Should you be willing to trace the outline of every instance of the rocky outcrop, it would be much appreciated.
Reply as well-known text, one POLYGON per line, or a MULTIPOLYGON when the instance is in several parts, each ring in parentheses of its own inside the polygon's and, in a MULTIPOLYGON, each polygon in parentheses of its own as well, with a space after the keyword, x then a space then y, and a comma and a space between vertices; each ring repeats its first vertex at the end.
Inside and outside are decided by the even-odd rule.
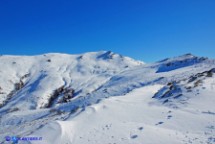
MULTIPOLYGON (((24 80, 30 76, 29 72, 28 74, 23 75, 20 79, 19 82, 14 83, 14 88, 7 96, 6 100, 3 101, 3 103, 0 103, 0 109, 2 107, 9 102, 9 99, 10 101, 12 97, 25 86, 24 80)), ((5 93, 1 91, 3 89, 0 87, 0 94, 5 94, 5 93)))
POLYGON ((177 81, 170 82, 165 86, 158 91, 153 97, 154 98, 159 99, 161 102, 166 103, 173 101, 171 100, 177 99, 181 97, 184 97, 184 93, 189 93, 193 91, 195 89, 199 87, 202 87, 203 89, 205 88, 201 86, 203 85, 203 82, 205 79, 213 77, 213 76, 215 72, 215 68, 212 69, 208 71, 205 71, 201 73, 198 73, 192 76, 191 76, 187 79, 183 79, 176 82, 177 81))
POLYGON ((5 94, 3 91, 3 90, 0 85, 0 94, 5 94))
POLYGON ((60 87, 55 90, 54 91, 51 95, 48 101, 48 103, 42 108, 49 108, 53 106, 54 104, 59 103, 66 103, 70 101, 74 96, 75 89, 74 91, 74 89, 69 87, 65 88, 65 86, 62 86, 60 87))
POLYGON ((176 83, 178 82, 170 82, 172 83, 168 83, 167 86, 165 86, 156 93, 153 97, 154 98, 160 99, 172 97, 179 97, 179 94, 181 97, 182 91, 182 90, 178 84, 176 83))

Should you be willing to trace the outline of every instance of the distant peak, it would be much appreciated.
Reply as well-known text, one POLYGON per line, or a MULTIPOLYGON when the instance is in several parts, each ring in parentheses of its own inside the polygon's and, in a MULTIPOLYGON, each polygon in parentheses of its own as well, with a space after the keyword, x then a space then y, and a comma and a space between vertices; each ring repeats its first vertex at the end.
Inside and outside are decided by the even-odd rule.
POLYGON ((173 58, 174 59, 178 59, 176 58, 181 59, 186 59, 184 60, 189 59, 197 59, 201 61, 207 60, 209 58, 205 57, 202 57, 191 54, 193 53, 188 53, 186 54, 185 54, 181 56, 173 58))
POLYGON ((103 59, 108 60, 106 59, 111 59, 114 57, 112 56, 116 54, 111 51, 102 51, 100 55, 99 54, 97 58, 99 59, 103 59))
POLYGON ((191 58, 195 58, 196 56, 190 53, 188 53, 178 56, 170 58, 166 58, 162 60, 158 61, 159 62, 166 62, 171 61, 177 59, 184 59, 191 58))
POLYGON ((178 57, 198 57, 196 56, 191 53, 187 53, 181 56, 178 57))
POLYGON ((183 55, 185 56, 195 56, 191 53, 187 53, 185 54, 183 55))
POLYGON ((158 62, 158 69, 157 73, 162 72, 166 72, 181 68, 185 67, 190 66, 201 63, 209 59, 205 57, 199 57, 195 56, 190 53, 187 54, 185 54, 181 56, 170 58, 165 59, 158 62))
POLYGON ((103 51, 103 54, 110 55, 115 53, 111 51, 103 51))

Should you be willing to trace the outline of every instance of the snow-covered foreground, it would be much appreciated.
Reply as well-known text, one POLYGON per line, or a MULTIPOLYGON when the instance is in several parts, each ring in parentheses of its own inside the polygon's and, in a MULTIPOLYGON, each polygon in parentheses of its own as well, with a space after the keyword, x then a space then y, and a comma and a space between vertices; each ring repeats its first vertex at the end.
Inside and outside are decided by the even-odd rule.
MULTIPOLYGON (((113 97, 106 99, 99 103, 88 107, 81 113, 75 117, 71 117, 65 121, 59 121, 53 122, 47 125, 33 134, 32 136, 43 136, 43 140, 41 143, 45 144, 49 143, 56 144, 62 143, 63 144, 180 144, 193 143, 198 144, 215 143, 215 113, 215 109, 214 105, 215 101, 215 95, 214 97, 215 89, 211 89, 211 85, 207 85, 203 96, 194 96, 188 101, 189 106, 179 109, 174 109, 159 105, 155 99, 151 97, 163 86, 159 85, 154 85, 137 89, 124 96, 113 97)), ((211 80, 206 82, 211 84, 211 80)))
POLYGON ((14 138, 32 137, 43 138, 38 141, 33 141, 19 140, 18 144, 27 144, 31 143, 40 144, 151 144, 215 144, 215 65, 215 61, 204 57, 197 57, 190 54, 183 55, 178 57, 165 59, 151 64, 146 64, 142 62, 107 51, 101 51, 77 55, 57 54, 50 54, 35 56, 0 56, 0 101, 0 143, 9 144, 13 142, 14 138))

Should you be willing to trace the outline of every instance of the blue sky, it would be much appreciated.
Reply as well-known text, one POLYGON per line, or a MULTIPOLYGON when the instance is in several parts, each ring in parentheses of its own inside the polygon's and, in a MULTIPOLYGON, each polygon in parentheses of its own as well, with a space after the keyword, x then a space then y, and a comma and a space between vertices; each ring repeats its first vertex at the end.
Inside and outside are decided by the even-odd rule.
POLYGON ((75 53, 81 53, 91 51, 110 50, 130 57, 148 62, 159 60, 163 58, 175 56, 190 52, 197 55, 215 58, 215 0, 0 0, 0 54, 27 55, 41 54, 50 52, 75 53))

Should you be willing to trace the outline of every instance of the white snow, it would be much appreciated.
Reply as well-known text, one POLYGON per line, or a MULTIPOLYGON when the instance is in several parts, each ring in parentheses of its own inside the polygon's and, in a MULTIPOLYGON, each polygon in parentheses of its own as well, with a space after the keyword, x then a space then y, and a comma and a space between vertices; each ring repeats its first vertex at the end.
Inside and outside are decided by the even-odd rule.
POLYGON ((74 144, 110 144, 108 143, 115 144, 158 144, 162 143, 167 144, 175 144, 196 143, 194 144, 207 143, 211 136, 215 137, 215 129, 213 128, 215 123, 215 115, 203 113, 209 111, 215 112, 215 108, 213 107, 215 100, 214 94, 215 90, 211 90, 209 84, 207 87, 208 91, 205 91, 204 96, 195 97, 191 100, 189 100, 189 106, 185 108, 176 110, 163 106, 152 104, 153 103, 157 103, 156 99, 151 99, 155 92, 159 90, 162 86, 160 85, 156 85, 152 86, 147 86, 143 88, 140 88, 124 96, 113 97, 104 100, 100 103, 87 107, 84 112, 75 117, 71 117, 65 121, 56 121, 49 124, 32 135, 30 136, 43 136, 42 144, 52 143, 53 144, 63 143, 74 144))
POLYGON ((3 69, 0 70, 1 79, 0 80, 0 86, 4 94, 1 95, 0 100, 0 105, 6 100, 6 96, 14 89, 14 84, 19 82, 24 75, 29 74, 30 76, 24 79, 25 85, 23 89, 17 93, 12 103, 7 106, 10 107, 15 105, 21 109, 37 109, 44 106, 47 102, 50 96, 54 90, 62 86, 71 87, 76 90, 78 96, 85 95, 88 93, 90 93, 98 88, 104 83, 109 80, 109 78, 115 74, 135 66, 142 65, 143 63, 135 61, 130 58, 120 56, 120 55, 104 51, 99 52, 86 53, 79 55, 55 54, 50 54, 35 56, 0 56, 0 65, 3 69), (32 101, 30 103, 25 101, 32 101))
POLYGON ((204 75, 189 83, 189 79, 204 72, 208 73, 213 68, 215 68, 215 61, 206 58, 193 56, 189 54, 178 57, 166 59, 156 63, 148 64, 107 51, 101 51, 82 54, 78 55, 58 54, 53 53, 49 54, 34 56, 0 56, 0 94, 0 142, 9 143, 5 141, 4 136, 14 136, 23 137, 32 136, 43 137, 42 141, 19 141, 19 143, 64 144, 140 144, 186 144, 190 143, 201 144, 215 144, 215 109, 214 105, 215 101, 215 76, 209 77, 204 75), (63 93, 53 98, 53 93, 63 86, 65 88, 71 88, 75 90, 74 97, 63 103, 57 103, 58 100, 63 97, 63 93), (168 98, 161 97, 172 88, 166 84, 175 82, 180 91, 172 90, 168 98), (197 87, 192 87, 198 79, 202 81, 197 87), (55 102, 50 104, 52 97, 55 102), (157 92, 158 97, 153 98, 157 92), (178 92, 183 95, 177 96, 178 92), (188 90, 188 86, 193 88, 188 90), (168 99, 169 101, 164 103, 168 99))

